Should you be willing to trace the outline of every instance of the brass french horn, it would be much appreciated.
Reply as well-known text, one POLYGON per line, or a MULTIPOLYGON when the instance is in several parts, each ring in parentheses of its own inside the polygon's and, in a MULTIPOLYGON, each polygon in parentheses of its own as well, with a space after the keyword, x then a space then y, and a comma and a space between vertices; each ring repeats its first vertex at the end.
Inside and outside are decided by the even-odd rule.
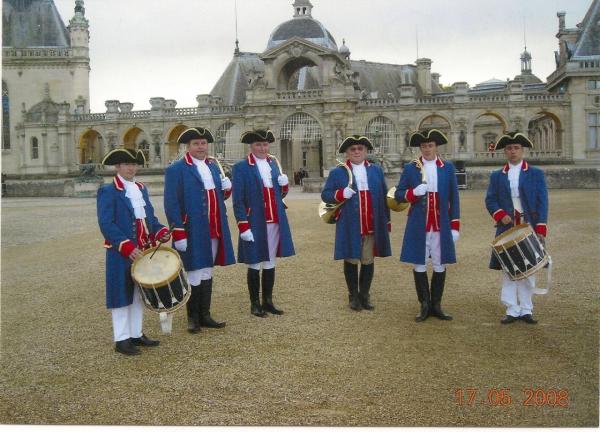
MULTIPOLYGON (((406 210, 411 204, 407 202, 399 202, 395 200, 396 187, 393 187, 388 190, 386 197, 386 203, 389 209, 396 212, 400 212, 406 210)), ((414 163, 421 171, 422 179, 422 183, 427 183, 427 179, 425 170, 420 160, 416 159, 410 163, 414 163)))
MULTIPOLYGON (((319 216, 325 223, 330 224, 335 224, 336 222, 335 217, 336 211, 347 201, 343 201, 339 203, 332 204, 321 201, 318 207, 318 212, 319 216)), ((344 167, 347 171, 349 179, 348 187, 351 187, 353 182, 353 177, 351 169, 344 163, 339 162, 338 166, 344 167)))

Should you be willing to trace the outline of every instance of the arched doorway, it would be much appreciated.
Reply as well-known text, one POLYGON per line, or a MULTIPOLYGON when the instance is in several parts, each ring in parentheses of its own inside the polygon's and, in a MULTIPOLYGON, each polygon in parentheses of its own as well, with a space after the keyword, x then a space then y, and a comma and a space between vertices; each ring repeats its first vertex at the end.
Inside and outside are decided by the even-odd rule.
POLYGON ((124 147, 129 149, 140 150, 143 152, 147 162, 151 161, 150 160, 149 147, 150 140, 149 139, 143 130, 137 127, 132 127, 125 133, 123 139, 124 147))
POLYGON ((217 158, 226 160, 229 162, 234 162, 245 157, 247 153, 247 145, 240 142, 241 128, 232 122, 228 121, 218 128, 215 135, 215 144, 214 153, 217 158))
POLYGON ((181 124, 174 126, 168 134, 167 139, 167 150, 166 159, 168 164, 179 159, 183 155, 185 150, 184 145, 180 146, 177 141, 182 132, 189 128, 188 126, 181 124))
POLYGON ((488 152, 490 145, 493 145, 503 134, 507 130, 507 126, 502 117, 494 113, 484 113, 477 117, 473 123, 472 131, 473 133, 473 150, 475 153, 488 152))
POLYGON ((533 144, 532 152, 539 156, 547 155, 550 156, 561 156, 562 148, 562 130, 560 120, 553 114, 545 112, 540 112, 528 123, 528 135, 533 144))
POLYGON ((307 171, 310 177, 322 177, 322 135, 321 128, 317 120, 308 114, 304 113, 296 113, 288 117, 282 126, 280 133, 280 160, 284 171, 291 173, 296 173, 302 168, 307 171))
POLYGON ((316 63, 309 59, 304 57, 299 57, 288 62, 281 70, 279 77, 278 88, 282 90, 303 90, 316 89, 321 87, 319 68, 316 63))
POLYGON ((100 163, 103 156, 104 150, 103 139, 99 132, 90 128, 89 130, 82 134, 79 140, 79 164, 94 163, 100 163))
POLYGON ((435 114, 431 114, 422 119, 418 126, 418 130, 425 129, 435 129, 439 130, 447 136, 448 140, 448 144, 444 145, 441 149, 440 153, 448 154, 452 154, 454 150, 452 146, 452 141, 450 136, 451 126, 447 119, 439 115, 435 114))
POLYGON ((374 148, 374 153, 379 154, 387 154, 396 152, 396 144, 397 140, 395 127, 393 123, 389 118, 382 116, 377 116, 368 123, 365 130, 365 135, 372 141, 374 148))

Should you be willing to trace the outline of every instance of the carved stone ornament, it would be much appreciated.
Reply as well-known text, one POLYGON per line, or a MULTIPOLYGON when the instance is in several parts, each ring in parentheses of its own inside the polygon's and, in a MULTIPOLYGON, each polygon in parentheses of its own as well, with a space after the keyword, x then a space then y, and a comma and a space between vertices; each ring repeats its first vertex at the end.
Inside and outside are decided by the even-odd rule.
POLYGON ((297 45, 293 45, 289 50, 289 54, 294 57, 299 57, 303 52, 303 50, 301 46, 297 45))

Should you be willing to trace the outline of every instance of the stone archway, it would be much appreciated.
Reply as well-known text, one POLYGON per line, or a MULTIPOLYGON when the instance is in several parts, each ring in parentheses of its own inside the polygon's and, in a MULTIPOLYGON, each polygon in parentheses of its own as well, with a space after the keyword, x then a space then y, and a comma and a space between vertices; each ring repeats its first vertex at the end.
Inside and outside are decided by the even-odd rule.
POLYGON ((306 57, 296 57, 298 58, 293 58, 283 65, 279 73, 277 82, 278 82, 277 88, 280 90, 291 90, 289 91, 302 90, 317 89, 321 87, 320 68, 314 61, 306 57))
POLYGON ((247 145, 240 143, 241 127, 230 121, 227 121, 218 128, 215 135, 215 140, 214 153, 217 158, 223 159, 231 163, 236 161, 245 157, 247 153, 247 145))
POLYGON ((185 150, 182 148, 185 146, 180 146, 177 141, 182 132, 189 128, 188 126, 183 124, 178 124, 172 128, 169 132, 167 136, 167 152, 166 156, 167 164, 169 164, 179 159, 183 154, 185 150))
POLYGON ((306 113, 301 112, 293 114, 286 119, 280 130, 280 159, 284 171, 291 173, 297 173, 302 167, 309 175, 309 177, 322 177, 323 160, 322 159, 322 131, 319 122, 313 117, 306 113))
POLYGON ((99 132, 93 129, 89 129, 80 136, 78 144, 79 154, 78 158, 80 164, 93 163, 100 163, 104 152, 104 148, 103 137, 99 132))
POLYGON ((148 164, 150 161, 150 139, 144 131, 138 127, 134 126, 126 131, 123 137, 123 147, 135 150, 140 150, 143 152, 148 164))
POLYGON ((506 123, 502 117, 495 113, 488 112, 481 114, 474 119, 471 130, 473 134, 473 150, 475 153, 488 152, 490 144, 494 144, 507 129, 506 123))
POLYGON ((396 129, 392 121, 387 117, 379 115, 369 121, 365 129, 365 135, 372 141, 374 148, 374 153, 379 154, 388 154, 397 152, 397 136, 396 129))
POLYGON ((562 127, 560 119, 554 114, 546 111, 540 111, 528 122, 528 135, 533 144, 532 152, 539 156, 547 155, 552 156, 561 156, 563 148, 562 141, 562 127))

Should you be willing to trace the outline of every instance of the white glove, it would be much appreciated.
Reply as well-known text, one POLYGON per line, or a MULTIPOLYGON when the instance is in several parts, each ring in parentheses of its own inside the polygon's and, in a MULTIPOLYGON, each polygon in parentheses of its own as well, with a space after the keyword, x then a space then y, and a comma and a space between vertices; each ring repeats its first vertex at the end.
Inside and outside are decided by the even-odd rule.
POLYGON ((452 237, 454 244, 458 240, 460 236, 459 231, 455 230, 451 230, 452 237))
POLYGON ((413 194, 416 196, 422 196, 426 194, 427 192, 427 184, 423 183, 413 189, 413 194))
POLYGON ((278 182, 279 186, 286 186, 289 184, 289 180, 287 176, 288 175, 282 174, 278 176, 278 182))
POLYGON ((187 249, 187 239, 182 239, 174 242, 174 248, 181 252, 185 252, 187 249))
POLYGON ((343 196, 345 199, 349 199, 350 198, 357 193, 350 187, 346 187, 343 191, 343 196))
POLYGON ((230 179, 226 177, 221 179, 222 190, 227 190, 232 188, 232 183, 230 179))
POLYGON ((244 241, 254 242, 254 238, 251 230, 250 229, 240 234, 240 238, 244 241))

